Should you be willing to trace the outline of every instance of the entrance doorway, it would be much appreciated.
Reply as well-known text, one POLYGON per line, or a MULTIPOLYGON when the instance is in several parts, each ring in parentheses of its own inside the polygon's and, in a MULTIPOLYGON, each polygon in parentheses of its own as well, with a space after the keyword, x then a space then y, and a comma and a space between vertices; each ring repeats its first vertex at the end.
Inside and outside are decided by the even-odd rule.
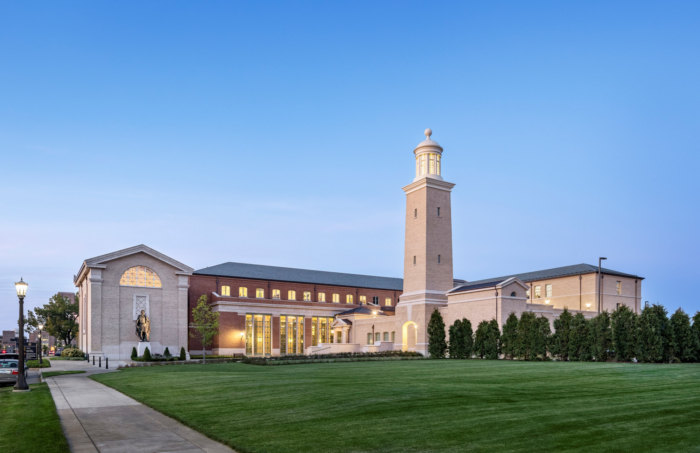
POLYGON ((407 321, 409 322, 404 323, 402 331, 402 341, 403 339, 402 347, 402 351, 415 351, 417 338, 417 327, 416 323, 412 321, 407 321))

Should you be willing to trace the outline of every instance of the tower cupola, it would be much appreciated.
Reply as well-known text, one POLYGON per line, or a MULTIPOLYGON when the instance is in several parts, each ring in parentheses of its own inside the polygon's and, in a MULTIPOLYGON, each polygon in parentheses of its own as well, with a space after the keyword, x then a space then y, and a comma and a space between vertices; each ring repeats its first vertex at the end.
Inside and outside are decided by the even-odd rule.
POLYGON ((431 139, 432 131, 429 127, 424 132, 426 139, 417 145, 414 151, 416 162, 416 176, 414 181, 427 177, 442 180, 441 173, 441 156, 443 149, 439 144, 431 139))

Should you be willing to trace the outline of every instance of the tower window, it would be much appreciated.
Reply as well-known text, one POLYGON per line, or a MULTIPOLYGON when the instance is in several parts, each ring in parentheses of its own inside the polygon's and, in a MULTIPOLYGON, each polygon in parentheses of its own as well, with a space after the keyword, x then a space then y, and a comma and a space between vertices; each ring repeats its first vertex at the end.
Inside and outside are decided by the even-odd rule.
POLYGON ((413 264, 416 265, 416 257, 414 254, 413 259, 413 264))
POLYGON ((440 217, 440 207, 437 207, 437 216, 440 217))
POLYGON ((417 218, 417 209, 418 208, 414 209, 414 218, 417 218))
POLYGON ((441 255, 439 254, 437 258, 437 261, 439 265, 441 262, 441 255))

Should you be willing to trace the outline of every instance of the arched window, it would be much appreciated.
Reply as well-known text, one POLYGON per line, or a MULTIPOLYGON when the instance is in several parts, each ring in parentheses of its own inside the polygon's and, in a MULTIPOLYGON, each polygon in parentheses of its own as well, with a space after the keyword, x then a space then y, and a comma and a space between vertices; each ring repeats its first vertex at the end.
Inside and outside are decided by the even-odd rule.
POLYGON ((162 288, 161 280, 153 270, 144 266, 135 266, 126 270, 122 275, 120 281, 120 286, 146 287, 151 288, 162 288))
POLYGON ((510 296, 512 297, 516 297, 517 295, 518 294, 514 291, 512 291, 510 296))

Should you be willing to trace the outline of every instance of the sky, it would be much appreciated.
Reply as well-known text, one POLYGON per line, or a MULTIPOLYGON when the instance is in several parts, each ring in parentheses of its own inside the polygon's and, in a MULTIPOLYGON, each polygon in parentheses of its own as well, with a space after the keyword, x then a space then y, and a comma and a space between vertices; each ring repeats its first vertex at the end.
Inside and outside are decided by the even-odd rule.
POLYGON ((642 300, 694 314, 700 307, 694 288, 700 279, 698 225, 700 221, 700 43, 698 2, 305 2, 111 2, 2 2, 0 13, 0 329, 15 328, 18 309, 13 283, 21 277, 29 283, 26 309, 42 305, 57 291, 74 291, 73 278, 84 259, 143 243, 197 269, 230 261, 402 277, 405 186, 414 178, 413 151, 428 126, 443 149, 443 177, 457 184, 452 193, 454 277, 471 280, 580 263, 597 264, 597 257, 606 255, 608 268, 643 276, 642 300))

